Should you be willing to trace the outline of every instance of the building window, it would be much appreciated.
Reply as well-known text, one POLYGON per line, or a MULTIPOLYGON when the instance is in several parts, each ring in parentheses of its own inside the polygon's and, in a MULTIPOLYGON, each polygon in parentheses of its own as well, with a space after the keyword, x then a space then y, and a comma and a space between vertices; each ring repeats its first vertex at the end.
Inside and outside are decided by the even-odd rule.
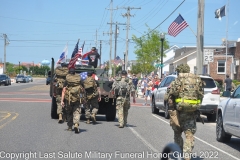
POLYGON ((218 60, 218 74, 225 74, 225 60, 218 60))

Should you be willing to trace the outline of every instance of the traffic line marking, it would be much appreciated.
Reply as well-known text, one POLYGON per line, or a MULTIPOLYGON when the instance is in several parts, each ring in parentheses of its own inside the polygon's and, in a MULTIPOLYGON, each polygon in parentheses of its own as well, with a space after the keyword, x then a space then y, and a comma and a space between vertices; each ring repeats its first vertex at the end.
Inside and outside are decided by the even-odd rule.
MULTIPOLYGON (((240 160, 240 159, 222 150, 218 148, 203 140, 195 136, 194 136, 196 139, 209 146, 227 155, 237 160, 240 160)), ((162 119, 157 116, 152 114, 154 117, 168 124, 170 123, 162 119)))
MULTIPOLYGON (((1 119, 0 122, 6 119, 10 116, 12 115, 9 113, 8 112, 6 116, 2 116, 5 117, 1 119)), ((0 111, 0 113, 1 113, 1 112, 0 111)))
MULTIPOLYGON (((6 112, 9 114, 5 117, 8 117, 4 119, 6 119, 12 115, 13 114, 15 115, 9 120, 1 125, 0 128, 1 129, 9 123, 17 118, 19 114, 14 112, 6 112)), ((1 113, 6 113, 4 112, 0 112, 1 113)), ((2 120, 1 119, 1 121, 2 121, 2 120)))
POLYGON ((158 153, 160 152, 156 149, 146 140, 135 130, 131 127, 127 125, 127 126, 138 139, 140 139, 140 141, 142 141, 145 146, 146 146, 152 151, 156 153, 158 153))
POLYGON ((0 101, 4 101, 19 102, 51 102, 51 99, 43 99, 29 98, 0 98, 0 101))

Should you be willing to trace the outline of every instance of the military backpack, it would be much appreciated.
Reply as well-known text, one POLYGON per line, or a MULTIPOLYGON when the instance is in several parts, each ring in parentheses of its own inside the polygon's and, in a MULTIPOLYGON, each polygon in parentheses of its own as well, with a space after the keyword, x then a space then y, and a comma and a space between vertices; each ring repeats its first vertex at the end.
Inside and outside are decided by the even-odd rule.
POLYGON ((57 67, 55 71, 56 75, 55 79, 56 83, 56 87, 60 89, 64 88, 63 87, 64 81, 65 83, 66 76, 68 73, 68 68, 66 67, 57 67))
POLYGON ((74 103, 79 101, 81 103, 82 101, 83 96, 84 98, 83 93, 84 95, 84 90, 81 84, 80 85, 80 80, 81 80, 80 76, 76 74, 72 75, 73 74, 68 74, 66 77, 67 84, 66 88, 65 97, 64 95, 65 99, 69 102, 70 105, 70 102, 74 103))
POLYGON ((179 73, 179 74, 178 78, 174 81, 173 87, 171 87, 171 91, 172 91, 174 96, 176 97, 175 101, 177 104, 177 110, 182 111, 189 112, 193 112, 199 109, 200 107, 201 101, 204 95, 203 88, 203 82, 202 82, 200 77, 196 75, 189 73, 179 73))
POLYGON ((125 96, 130 94, 130 88, 129 79, 127 78, 118 78, 120 79, 116 79, 116 82, 113 88, 114 94, 117 96, 125 96))
POLYGON ((97 85, 95 79, 92 78, 94 77, 87 77, 84 81, 84 83, 83 81, 85 92, 86 90, 87 99, 91 99, 97 96, 98 94, 97 89, 97 85))

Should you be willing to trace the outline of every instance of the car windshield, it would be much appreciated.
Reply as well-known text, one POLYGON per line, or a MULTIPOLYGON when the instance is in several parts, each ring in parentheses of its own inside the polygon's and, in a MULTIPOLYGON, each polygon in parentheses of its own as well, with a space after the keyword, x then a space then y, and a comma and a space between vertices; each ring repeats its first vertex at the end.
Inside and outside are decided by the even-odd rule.
POLYGON ((7 76, 3 75, 0 75, 0 78, 5 78, 7 76))
POLYGON ((201 78, 205 83, 204 89, 205 88, 215 88, 216 86, 216 84, 215 84, 213 79, 209 78, 201 78))
POLYGON ((17 76, 17 78, 23 78, 25 76, 17 76))

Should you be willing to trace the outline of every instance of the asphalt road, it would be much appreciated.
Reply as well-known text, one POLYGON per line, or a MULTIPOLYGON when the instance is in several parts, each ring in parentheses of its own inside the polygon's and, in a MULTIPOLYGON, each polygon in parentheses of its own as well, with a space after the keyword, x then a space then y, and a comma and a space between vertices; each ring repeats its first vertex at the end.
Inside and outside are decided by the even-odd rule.
MULTIPOLYGON (((84 115, 81 116, 80 128, 81 134, 76 134, 73 132, 66 131, 67 127, 67 123, 58 124, 56 120, 50 118, 50 112, 51 100, 49 96, 49 86, 45 85, 45 79, 34 79, 34 81, 26 84, 13 84, 10 86, 0 86, 0 159, 67 159, 161 159, 163 148, 168 144, 173 142, 173 132, 169 124, 169 120, 164 118, 164 113, 152 114, 150 106, 142 106, 143 99, 138 98, 136 104, 132 105, 129 111, 128 126, 122 129, 118 128, 118 123, 116 118, 114 122, 107 122, 104 116, 100 115, 97 116, 98 125, 87 125, 84 115)), ((240 139, 233 136, 230 142, 226 144, 217 142, 215 134, 215 123, 208 123, 205 117, 205 124, 197 122, 197 132, 195 135, 194 159, 220 159, 225 160, 236 159, 240 159, 240 139)))

